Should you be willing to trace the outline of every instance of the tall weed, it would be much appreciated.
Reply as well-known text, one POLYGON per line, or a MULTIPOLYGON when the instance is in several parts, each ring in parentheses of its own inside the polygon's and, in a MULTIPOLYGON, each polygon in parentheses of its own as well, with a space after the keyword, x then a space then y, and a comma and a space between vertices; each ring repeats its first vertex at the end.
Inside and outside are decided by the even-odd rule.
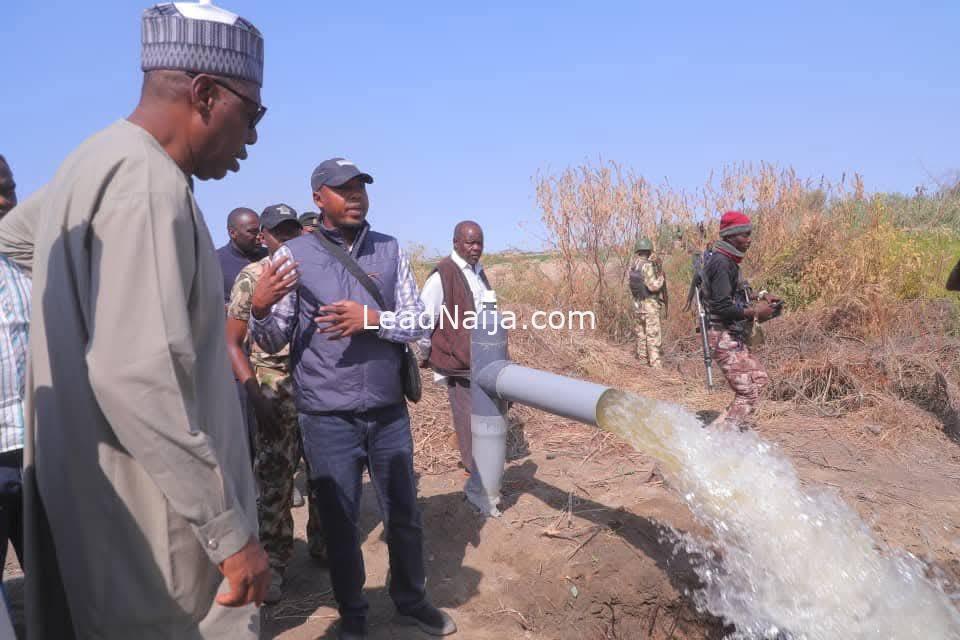
POLYGON ((858 307, 866 335, 883 335, 896 322, 894 302, 945 298, 943 283, 960 250, 960 189, 942 189, 928 196, 920 191, 913 197, 868 193, 860 175, 843 176, 839 182, 800 178, 793 169, 766 164, 733 164, 709 176, 703 187, 689 192, 665 182, 654 184, 613 162, 572 167, 555 175, 539 175, 536 180, 536 193, 548 239, 557 261, 552 277, 526 264, 514 270, 509 299, 539 305, 549 303, 560 309, 593 309, 601 330, 615 340, 627 340, 632 332, 632 301, 626 289, 626 277, 635 239, 640 235, 649 235, 663 261, 672 300, 666 323, 668 332, 678 337, 691 332, 692 318, 681 310, 692 272, 691 257, 717 238, 719 214, 736 208, 752 216, 754 224, 753 244, 742 267, 756 290, 766 288, 784 297, 790 310, 852 306, 858 307))

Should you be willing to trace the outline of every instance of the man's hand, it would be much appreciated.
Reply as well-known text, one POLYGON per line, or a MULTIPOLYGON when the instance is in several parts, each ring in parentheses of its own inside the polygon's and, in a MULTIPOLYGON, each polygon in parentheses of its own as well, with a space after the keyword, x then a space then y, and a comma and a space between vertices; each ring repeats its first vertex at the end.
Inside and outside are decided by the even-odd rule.
POLYGON ((299 279, 298 265, 291 260, 278 264, 270 261, 259 278, 253 292, 251 303, 251 312, 255 318, 262 319, 269 315, 271 307, 297 286, 299 279))
POLYGON ((280 417, 275 403, 269 398, 258 388, 254 391, 248 393, 256 417, 258 429, 264 432, 273 434, 277 433, 279 429, 280 417))
POLYGON ((379 326, 380 315, 378 310, 363 307, 360 303, 349 300, 342 300, 319 308, 320 315, 315 318, 315 322, 319 325, 325 325, 318 332, 323 333, 331 333, 330 339, 346 338, 363 332, 366 328, 379 326))
POLYGON ((773 304, 781 303, 782 299, 779 297, 766 292, 765 291, 762 297, 761 295, 761 299, 773 304))
POLYGON ((750 314, 754 320, 762 323, 772 318, 775 310, 770 304, 764 300, 760 300, 749 308, 750 314))
POLYGON ((225 594, 221 594, 216 597, 217 604, 227 607, 238 607, 253 603, 259 606, 262 602, 270 583, 270 569, 268 556, 255 538, 251 537, 250 541, 239 551, 225 560, 219 568, 230 586, 230 591, 225 594))
POLYGON ((432 345, 428 347, 425 347, 421 345, 418 345, 417 354, 419 367, 424 369, 429 368, 429 360, 432 349, 432 345))

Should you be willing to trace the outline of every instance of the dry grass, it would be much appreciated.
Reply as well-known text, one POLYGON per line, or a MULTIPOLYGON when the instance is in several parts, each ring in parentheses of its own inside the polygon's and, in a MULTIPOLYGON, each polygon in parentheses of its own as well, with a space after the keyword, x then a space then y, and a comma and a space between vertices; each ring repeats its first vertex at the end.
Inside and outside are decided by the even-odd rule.
POLYGON ((691 275, 690 256, 716 238, 719 213, 735 207, 749 213, 755 222, 754 242, 743 265, 756 290, 767 288, 783 296, 794 311, 815 305, 842 306, 855 301, 867 306, 860 315, 874 336, 888 330, 897 320, 884 301, 928 299, 944 296, 942 285, 960 250, 960 234, 949 223, 960 215, 960 189, 945 189, 934 195, 919 193, 913 198, 867 193, 862 179, 857 175, 837 181, 801 179, 794 171, 767 164, 727 166, 694 192, 678 189, 666 182, 655 185, 613 163, 572 168, 555 175, 537 177, 537 195, 549 245, 556 252, 559 277, 546 280, 527 264, 509 286, 512 301, 563 309, 591 309, 597 312, 599 325, 607 336, 618 342, 630 339, 631 301, 624 285, 633 243, 638 234, 650 236, 663 260, 674 300, 666 324, 678 334, 688 332, 691 320, 681 309, 691 275), (920 220, 923 226, 904 227, 904 220, 920 220))
MULTIPOLYGON (((845 324, 850 317, 844 309, 831 308, 802 311, 767 324, 764 344, 753 349, 770 373, 771 382, 766 392, 767 399, 789 403, 793 413, 814 417, 833 418, 858 414, 864 423, 883 425, 884 441, 893 446, 916 429, 939 428, 960 442, 960 391, 955 383, 960 366, 960 339, 948 335, 937 322, 939 304, 928 303, 923 305, 896 305, 891 312, 898 314, 905 322, 895 330, 880 337, 871 337, 855 324, 845 324), (912 314, 932 318, 923 324, 909 322, 912 314), (917 419, 916 409, 927 414, 917 419)), ((673 358, 687 385, 702 386, 705 379, 699 347, 692 338, 677 342, 673 358)), ((765 402, 764 411, 771 411, 775 406, 765 402)), ((720 387, 725 383, 715 370, 720 387)))
POLYGON ((767 164, 730 166, 708 179, 703 187, 689 193, 665 183, 656 186, 616 165, 581 166, 538 181, 538 196, 545 224, 561 265, 562 280, 552 287, 534 274, 536 288, 525 287, 528 299, 511 290, 511 299, 539 304, 556 301, 559 308, 594 309, 603 334, 618 343, 631 341, 632 307, 625 283, 627 263, 637 232, 650 236, 657 246, 672 293, 665 324, 665 352, 678 364, 679 384, 702 383, 703 375, 694 319, 681 308, 692 273, 690 256, 717 236, 718 213, 735 207, 751 214, 754 224, 753 243, 742 268, 756 290, 769 289, 787 299, 787 316, 766 325, 767 343, 757 350, 771 372, 770 398, 792 402, 798 410, 827 418, 907 400, 937 417, 949 435, 960 439, 960 396, 957 385, 960 368, 960 305, 942 286, 960 250, 960 233, 952 223, 960 211, 960 189, 945 188, 930 196, 919 190, 913 198, 868 193, 860 175, 834 182, 802 179, 794 171, 767 164), (591 268, 606 255, 605 268, 591 268))
MULTIPOLYGON (((836 309, 795 313, 767 326, 767 340, 755 350, 772 375, 766 401, 761 405, 760 422, 786 415, 814 418, 853 418, 840 423, 851 443, 861 440, 893 450, 906 439, 915 439, 918 433, 942 430, 960 440, 960 390, 951 382, 960 370, 960 340, 931 331, 893 337, 884 342, 835 331, 836 309)), ((718 370, 714 370, 719 392, 707 392, 700 349, 693 334, 675 342, 668 352, 668 368, 655 372, 637 366, 628 345, 614 345, 598 331, 537 331, 517 329, 510 334, 510 357, 521 364, 682 403, 694 410, 720 410, 732 397, 718 370)), ((509 459, 521 458, 531 449, 582 463, 613 452, 634 459, 638 454, 609 434, 584 427, 517 404, 510 411, 509 459)), ((445 390, 432 382, 427 373, 424 398, 411 409, 418 472, 425 474, 443 473, 455 469, 460 455, 449 441, 451 418, 445 390)), ((510 305, 521 319, 532 310, 527 305, 510 305)), ((936 308, 924 314, 936 318, 936 308)))
MULTIPOLYGON (((576 167, 557 174, 537 176, 537 196, 553 260, 504 259, 498 262, 495 286, 501 299, 523 319, 533 310, 592 310, 596 315, 599 332, 512 331, 511 356, 518 362, 631 390, 635 383, 623 376, 634 370, 629 345, 633 339, 632 303, 625 282, 634 239, 641 233, 652 237, 662 259, 672 299, 664 324, 664 348, 671 369, 655 379, 691 406, 714 409, 720 400, 705 393, 703 364, 693 316, 682 309, 691 275, 691 255, 717 236, 718 212, 737 207, 753 216, 755 239, 742 268, 757 290, 766 288, 786 298, 788 313, 764 326, 767 342, 756 349, 771 375, 768 397, 763 412, 781 411, 784 404, 800 414, 825 418, 854 414, 886 426, 883 439, 893 446, 910 432, 898 415, 915 428, 929 428, 931 415, 950 436, 960 440, 960 306, 942 287, 960 249, 960 189, 946 187, 931 195, 919 190, 915 197, 870 194, 858 175, 835 182, 802 179, 792 170, 768 165, 733 165, 710 177, 701 189, 686 191, 664 182, 656 185, 614 163, 576 167)), ((450 420, 445 391, 427 381, 424 400, 413 409, 421 472, 434 473, 454 467, 458 458, 447 442, 450 420)), ((557 454, 585 455, 598 445, 593 436, 522 406, 512 409, 511 448, 520 456, 529 438, 557 454)), ((415 259, 421 280, 431 266, 415 259)))

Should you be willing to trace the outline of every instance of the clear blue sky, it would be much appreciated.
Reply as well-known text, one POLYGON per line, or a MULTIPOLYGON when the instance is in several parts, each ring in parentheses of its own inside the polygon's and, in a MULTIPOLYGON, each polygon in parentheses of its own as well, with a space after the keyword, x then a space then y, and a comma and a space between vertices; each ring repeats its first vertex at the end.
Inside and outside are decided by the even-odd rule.
MULTIPOLYGON (((667 176, 675 185, 696 186, 725 162, 763 160, 793 165, 803 175, 838 177, 843 171, 860 171, 871 189, 907 191, 960 166, 959 4, 950 0, 938 3, 870 2, 657 3, 649 2, 342 2, 303 0, 221 0, 220 4, 254 22, 266 37, 264 102, 270 108, 242 170, 219 183, 198 183, 197 195, 218 244, 225 240, 225 215, 234 206, 262 207, 281 200, 302 211, 312 203, 307 179, 314 165, 329 156, 346 155, 372 174, 370 221, 379 230, 438 249, 447 249, 453 223, 467 216, 485 227, 488 250, 540 246, 535 234, 517 225, 538 221, 532 178, 538 170, 556 170, 596 157, 619 161, 655 181, 667 176)), ((0 103, 0 152, 9 158, 23 198, 47 181, 61 161, 82 139, 133 110, 139 91, 139 16, 147 2, 135 0, 1 0, 0 51, 4 75, 0 103)))

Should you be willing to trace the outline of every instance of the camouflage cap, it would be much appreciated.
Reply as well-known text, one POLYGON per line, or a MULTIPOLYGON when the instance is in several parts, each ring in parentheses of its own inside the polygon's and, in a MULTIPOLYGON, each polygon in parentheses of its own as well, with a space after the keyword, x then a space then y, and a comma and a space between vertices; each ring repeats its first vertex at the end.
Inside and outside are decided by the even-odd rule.
POLYGON ((320 217, 318 213, 314 212, 306 212, 300 215, 299 220, 302 226, 315 226, 319 225, 319 221, 320 217))
POLYGON ((637 239, 634 249, 635 252, 644 251, 652 251, 653 247, 652 243, 649 238, 644 236, 637 239))

